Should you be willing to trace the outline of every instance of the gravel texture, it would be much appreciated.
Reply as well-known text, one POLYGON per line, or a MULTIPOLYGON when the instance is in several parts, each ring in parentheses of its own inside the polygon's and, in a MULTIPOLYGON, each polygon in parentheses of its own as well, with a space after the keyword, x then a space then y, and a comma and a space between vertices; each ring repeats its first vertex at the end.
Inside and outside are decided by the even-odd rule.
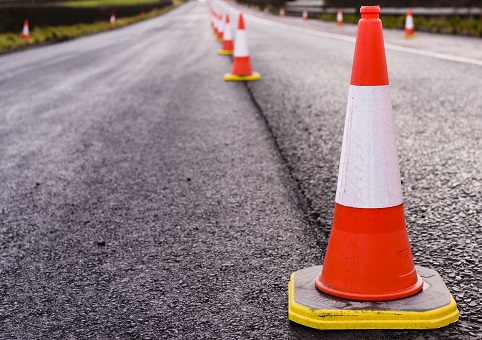
POLYGON ((229 58, 215 55, 218 48, 209 29, 205 3, 191 2, 159 18, 111 32, 0 57, 0 317, 0 339, 275 339, 392 339, 481 338, 480 273, 481 153, 480 149, 482 100, 476 91, 481 67, 391 51, 388 58, 409 234, 416 263, 438 269, 458 303, 462 319, 455 325, 433 331, 356 331, 320 332, 287 321, 287 284, 291 271, 322 263, 331 221, 353 44, 248 22, 248 38, 254 67, 264 79, 252 84, 224 83, 221 76, 231 68, 229 58))

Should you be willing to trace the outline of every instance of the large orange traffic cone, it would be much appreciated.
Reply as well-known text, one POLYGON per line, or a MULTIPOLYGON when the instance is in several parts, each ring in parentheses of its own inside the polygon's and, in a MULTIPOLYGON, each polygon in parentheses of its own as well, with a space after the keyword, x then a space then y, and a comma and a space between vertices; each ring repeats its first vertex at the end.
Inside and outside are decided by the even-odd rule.
POLYGON ((24 22, 22 33, 22 38, 26 40, 30 40, 29 31, 29 24, 28 19, 25 19, 24 22))
POLYGON ((218 42, 222 42, 223 41, 224 23, 223 18, 223 14, 219 14, 218 19, 218 30, 217 40, 218 42))
POLYGON ((290 275, 288 313, 290 320, 310 327, 322 329, 409 328, 418 329, 443 327, 458 320, 458 311, 455 303, 438 273, 433 270, 414 265, 405 223, 400 176, 386 62, 382 25, 379 18, 380 6, 365 6, 360 9, 361 17, 358 27, 346 115, 335 203, 333 223, 323 266, 318 266, 302 269, 290 275))
POLYGON ((284 7, 281 7, 279 12, 279 16, 282 17, 286 16, 285 15, 285 12, 284 7))
POLYGON ((251 65, 248 47, 243 16, 240 12, 238 22, 238 28, 236 32, 234 51, 234 56, 233 60, 232 73, 224 75, 224 81, 249 81, 258 80, 261 78, 259 73, 253 72, 251 65))
POLYGON ((231 29, 230 24, 229 14, 225 14, 225 23, 223 33, 223 44, 222 49, 218 51, 218 54, 225 55, 232 55, 234 51, 234 46, 232 33, 231 29))
POLYGON ((303 8, 302 17, 304 21, 308 20, 308 10, 305 8, 304 10, 303 8))
POLYGON ((339 26, 343 26, 344 25, 343 18, 343 13, 341 8, 339 8, 337 12, 336 24, 339 26))
POLYGON ((109 21, 110 25, 113 26, 115 25, 116 19, 115 13, 112 13, 112 14, 109 21))
POLYGON ((412 10, 409 8, 407 11, 405 26, 405 32, 404 37, 407 38, 412 38, 416 37, 416 35, 414 29, 414 25, 412 13, 412 10))
POLYGON ((339 173, 333 224, 322 272, 316 281, 316 286, 326 293, 347 299, 372 301, 397 299, 413 295, 422 289, 423 281, 417 274, 415 269, 405 224, 400 176, 392 111, 381 21, 378 19, 379 7, 368 6, 361 9, 362 18, 359 22, 355 50, 339 173))

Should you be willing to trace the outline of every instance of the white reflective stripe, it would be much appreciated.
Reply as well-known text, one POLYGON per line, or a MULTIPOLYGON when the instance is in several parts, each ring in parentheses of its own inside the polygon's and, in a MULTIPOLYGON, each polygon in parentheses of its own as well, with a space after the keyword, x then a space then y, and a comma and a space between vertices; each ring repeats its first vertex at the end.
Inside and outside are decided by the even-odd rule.
POLYGON ((223 40, 228 41, 232 41, 233 39, 231 28, 229 23, 225 23, 225 25, 223 33, 223 40))
POLYGON ((414 28, 413 17, 411 15, 406 17, 406 21, 405 28, 408 29, 412 29, 414 28))
POLYGON ((343 16, 342 12, 338 12, 337 15, 337 20, 338 22, 342 22, 343 20, 343 16))
POLYGON ((236 32, 235 40, 234 57, 244 57, 249 56, 249 52, 247 43, 247 39, 245 30, 239 30, 239 28, 236 32))
POLYGON ((392 108, 389 90, 389 86, 358 86, 350 85, 346 114, 342 149, 340 163, 336 196, 335 201, 343 206, 362 208, 382 208, 396 206, 403 203, 394 124, 392 114, 392 108))
POLYGON ((24 25, 22 33, 22 35, 29 35, 29 27, 26 25, 24 25))

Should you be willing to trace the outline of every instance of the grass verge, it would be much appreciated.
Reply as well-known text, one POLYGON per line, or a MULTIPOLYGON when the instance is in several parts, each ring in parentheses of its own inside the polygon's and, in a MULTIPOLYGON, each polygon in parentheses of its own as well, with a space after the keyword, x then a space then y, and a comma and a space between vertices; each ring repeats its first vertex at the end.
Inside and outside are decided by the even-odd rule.
POLYGON ((20 33, 6 33, 0 34, 0 53, 10 52, 38 45, 70 40, 81 36, 109 30, 121 27, 161 15, 183 4, 186 1, 180 0, 174 0, 172 5, 158 10, 154 10, 146 13, 142 16, 140 14, 135 16, 121 18, 117 18, 114 26, 110 26, 108 20, 89 24, 79 24, 68 26, 39 27, 34 29, 30 32, 30 40, 27 41, 22 38, 20 33))
MULTIPOLYGON (((482 37, 482 20, 476 18, 453 16, 442 16, 420 17, 415 16, 414 19, 414 23, 415 31, 423 31, 436 33, 453 34, 467 35, 469 36, 482 37)), ((388 15, 381 15, 380 18, 382 20, 384 28, 391 28, 404 29, 405 25, 405 15, 400 16, 388 15)), ((344 22, 357 24, 360 17, 359 15, 347 14, 343 14, 344 22)), ((336 21, 336 14, 318 14, 317 19, 328 21, 336 21)))

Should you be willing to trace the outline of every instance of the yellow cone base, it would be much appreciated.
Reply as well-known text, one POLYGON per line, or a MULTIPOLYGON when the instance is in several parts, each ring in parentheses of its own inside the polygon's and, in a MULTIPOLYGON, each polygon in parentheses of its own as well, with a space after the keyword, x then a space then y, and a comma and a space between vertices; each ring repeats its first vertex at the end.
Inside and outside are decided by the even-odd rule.
POLYGON ((223 42, 223 39, 221 38, 217 38, 216 41, 219 42, 223 42))
POLYGON ((404 33, 403 38, 409 39, 418 37, 417 36, 417 34, 405 34, 404 33))
POLYGON ((300 270, 291 274, 289 286, 288 318, 292 321, 308 327, 324 330, 363 329, 430 329, 443 327, 457 321, 460 315, 455 302, 439 274, 432 269, 416 266, 417 273, 424 279, 423 291, 410 297, 397 300, 375 302, 355 301, 338 298, 323 293, 316 288, 314 282, 315 277, 321 272, 322 266, 316 266, 300 270))
POLYGON ((224 76, 224 80, 227 81, 253 81, 261 79, 261 77, 259 73, 253 72, 253 74, 245 76, 241 76, 233 74, 225 74, 224 76))
POLYGON ((232 55, 234 52, 234 50, 226 50, 222 49, 218 51, 218 54, 223 55, 232 55))

